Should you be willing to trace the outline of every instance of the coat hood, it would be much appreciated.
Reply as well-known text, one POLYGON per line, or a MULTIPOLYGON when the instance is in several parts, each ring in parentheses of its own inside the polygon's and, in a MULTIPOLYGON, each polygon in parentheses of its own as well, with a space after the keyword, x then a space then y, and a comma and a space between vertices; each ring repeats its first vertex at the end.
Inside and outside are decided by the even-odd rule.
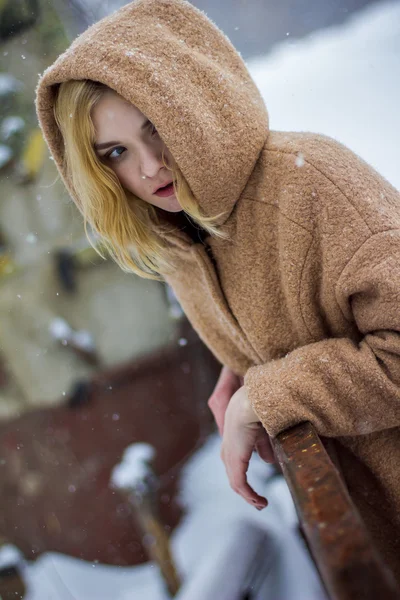
POLYGON ((242 59, 225 35, 200 11, 184 0, 137 0, 98 22, 77 38, 67 50, 41 76, 37 88, 36 105, 39 122, 56 164, 72 196, 75 192, 68 183, 63 168, 63 140, 53 115, 53 106, 58 84, 70 80, 91 79, 107 85, 136 106, 155 126, 185 177, 205 214, 212 217, 224 211, 228 217, 246 184, 268 135, 268 118, 264 103, 242 59))

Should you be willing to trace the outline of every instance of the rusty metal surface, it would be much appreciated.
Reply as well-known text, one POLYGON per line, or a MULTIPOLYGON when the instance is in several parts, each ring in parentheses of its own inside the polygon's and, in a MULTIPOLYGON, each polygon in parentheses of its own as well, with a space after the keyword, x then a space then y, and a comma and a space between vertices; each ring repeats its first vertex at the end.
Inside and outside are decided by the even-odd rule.
POLYGON ((0 537, 18 546, 29 560, 46 551, 56 551, 88 560, 117 565, 131 565, 146 561, 147 557, 142 544, 142 534, 135 521, 132 508, 122 495, 109 487, 110 472, 128 445, 135 442, 147 442, 155 447, 154 469, 161 481, 158 495, 161 519, 168 533, 176 526, 182 513, 176 495, 180 471, 188 457, 204 440, 214 426, 206 402, 219 374, 220 366, 196 336, 187 334, 187 346, 179 346, 177 342, 156 355, 98 374, 83 396, 84 404, 35 411, 0 426, 0 537))
POLYGON ((400 598, 400 592, 390 571, 384 564, 374 547, 371 538, 356 509, 335 466, 330 459, 322 443, 313 426, 309 423, 303 423, 280 434, 275 441, 274 449, 291 492, 308 545, 330 597, 336 600, 392 600, 400 598))

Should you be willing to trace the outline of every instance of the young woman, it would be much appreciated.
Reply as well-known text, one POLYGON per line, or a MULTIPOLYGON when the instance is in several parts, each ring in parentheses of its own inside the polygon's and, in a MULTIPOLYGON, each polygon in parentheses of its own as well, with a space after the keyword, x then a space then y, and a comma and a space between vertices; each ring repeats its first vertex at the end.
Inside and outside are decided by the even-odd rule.
POLYGON ((222 454, 232 487, 259 509, 267 504, 245 481, 248 462, 255 446, 266 460, 274 460, 268 438, 300 422, 310 421, 321 435, 381 553, 400 580, 400 202, 399 193, 362 160, 334 140, 315 134, 269 132, 266 108, 244 64, 225 36, 200 12, 183 0, 137 0, 90 28, 43 74, 37 90, 38 118, 59 171, 86 222, 96 230, 122 268, 145 277, 162 278, 172 286, 195 329, 225 367, 210 403, 223 436, 222 454))

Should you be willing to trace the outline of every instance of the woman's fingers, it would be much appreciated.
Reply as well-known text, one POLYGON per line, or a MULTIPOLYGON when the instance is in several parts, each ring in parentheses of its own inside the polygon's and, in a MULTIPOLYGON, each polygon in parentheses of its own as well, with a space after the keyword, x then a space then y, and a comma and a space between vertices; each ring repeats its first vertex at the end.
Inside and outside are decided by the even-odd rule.
POLYGON ((259 429, 258 425, 254 423, 245 425, 238 422, 235 415, 235 411, 230 408, 230 412, 224 436, 221 452, 221 457, 224 463, 229 481, 233 490, 244 498, 247 502, 260 510, 269 504, 266 499, 255 492, 247 481, 247 472, 251 456, 259 433, 259 429))
POLYGON ((257 444, 260 443, 260 447, 265 457, 271 458, 272 449, 269 443, 269 439, 250 403, 245 387, 243 385, 231 398, 225 414, 225 422, 221 452, 221 457, 225 466, 230 485, 234 491, 243 497, 246 501, 260 510, 268 504, 267 500, 254 491, 247 481, 247 471, 252 454, 257 444))
POLYGON ((259 495, 254 490, 247 482, 247 474, 248 464, 246 467, 243 463, 233 467, 228 473, 228 468, 227 470, 228 476, 232 489, 241 496, 250 504, 260 510, 266 507, 268 503, 266 498, 259 495))
POLYGON ((219 432, 222 437, 223 434, 225 413, 231 397, 231 394, 224 390, 215 390, 212 395, 208 401, 208 405, 214 417, 216 423, 218 427, 219 432))
POLYGON ((256 450, 259 455, 265 462, 270 463, 275 463, 276 459, 274 453, 269 437, 267 433, 264 429, 260 429, 260 432, 255 446, 256 450))
POLYGON ((234 374, 228 367, 223 367, 217 383, 211 396, 208 401, 208 405, 213 415, 218 427, 220 434, 223 435, 225 413, 230 400, 233 394, 239 389, 240 385, 239 377, 234 374))

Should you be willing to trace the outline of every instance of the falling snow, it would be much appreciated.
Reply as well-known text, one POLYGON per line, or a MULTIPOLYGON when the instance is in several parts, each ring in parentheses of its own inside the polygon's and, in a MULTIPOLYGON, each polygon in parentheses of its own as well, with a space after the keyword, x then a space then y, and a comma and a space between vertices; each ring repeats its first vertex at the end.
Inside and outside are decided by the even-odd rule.
MULTIPOLYGON (((398 73, 400 45, 399 41, 400 3, 383 3, 365 11, 346 25, 298 41, 295 48, 289 44, 279 47, 267 57, 249 62, 249 68, 266 101, 271 117, 271 128, 280 130, 320 131, 339 139, 368 160, 393 183, 400 188, 400 172, 398 168, 398 140, 400 136, 400 126, 397 114, 400 101, 400 87, 398 73), (368 63, 368 76, 360 66, 368 63)), ((281 585, 288 585, 286 589, 268 597, 283 597, 287 600, 299 600, 299 590, 310 600, 323 597, 318 591, 307 555, 295 544, 292 531, 295 521, 295 514, 286 487, 268 488, 269 508, 259 514, 232 493, 228 486, 219 458, 220 444, 214 437, 187 464, 181 488, 181 496, 187 508, 187 515, 172 536, 173 552, 179 566, 186 577, 192 576, 211 547, 216 545, 233 523, 242 518, 251 519, 267 529, 277 542, 276 560, 283 572, 292 574, 282 579, 281 585), (289 543, 291 552, 285 551, 289 543)), ((29 576, 35 589, 34 600, 46 597, 58 599, 59 582, 66 580, 72 597, 101 600, 112 597, 116 600, 127 600, 135 589, 142 600, 162 600, 166 598, 159 581, 154 575, 154 563, 128 569, 97 566, 92 578, 93 564, 49 552, 29 567, 29 576)), ((265 485, 265 466, 251 462, 250 474, 258 485, 265 485)), ((14 84, 0 76, 0 92, 14 84)), ((298 167, 304 166, 304 156, 296 155, 295 160, 298 167)), ((76 487, 69 483, 68 490, 72 494, 76 487)), ((118 421, 119 413, 114 413, 111 420, 118 421)))

